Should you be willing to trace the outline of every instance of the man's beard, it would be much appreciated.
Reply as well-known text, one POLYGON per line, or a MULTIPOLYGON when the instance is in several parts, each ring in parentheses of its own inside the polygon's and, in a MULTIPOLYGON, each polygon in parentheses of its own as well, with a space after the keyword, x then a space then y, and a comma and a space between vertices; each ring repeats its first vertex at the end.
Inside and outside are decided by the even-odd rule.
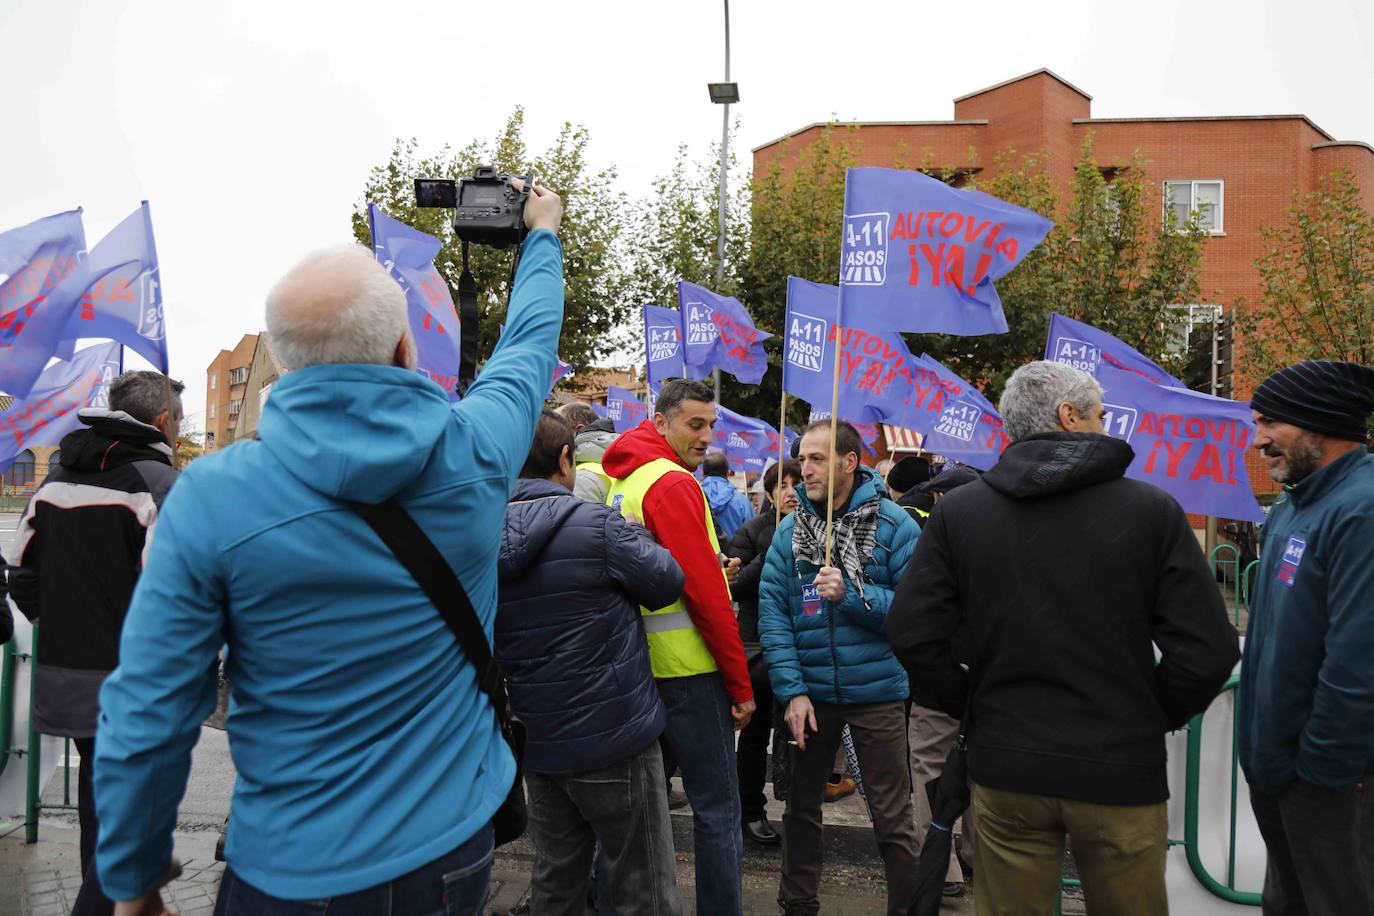
POLYGON ((1306 431, 1285 450, 1278 449, 1271 447, 1264 449, 1264 454, 1269 457, 1283 456, 1285 465, 1280 469, 1271 470, 1271 477, 1277 482, 1290 485, 1297 483, 1317 470, 1320 464, 1323 454, 1320 442, 1317 436, 1306 431))

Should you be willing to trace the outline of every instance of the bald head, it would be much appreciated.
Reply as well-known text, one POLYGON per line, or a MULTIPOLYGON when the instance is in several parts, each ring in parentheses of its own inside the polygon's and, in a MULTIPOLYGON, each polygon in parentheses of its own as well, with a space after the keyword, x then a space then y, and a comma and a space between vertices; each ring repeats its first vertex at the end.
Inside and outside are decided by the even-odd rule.
POLYGON ((289 369, 300 369, 319 364, 352 363, 414 366, 414 347, 408 329, 405 293, 365 248, 356 245, 322 250, 308 256, 288 272, 267 295, 266 322, 273 353, 289 369))

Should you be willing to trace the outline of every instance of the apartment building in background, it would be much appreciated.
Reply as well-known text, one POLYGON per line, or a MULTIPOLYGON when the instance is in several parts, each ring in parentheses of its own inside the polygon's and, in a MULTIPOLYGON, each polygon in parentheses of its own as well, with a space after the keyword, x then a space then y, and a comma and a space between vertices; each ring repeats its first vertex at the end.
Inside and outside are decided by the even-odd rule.
POLYGON ((240 414, 244 406, 249 372, 258 346, 259 334, 245 334, 232 350, 221 350, 207 368, 206 405, 204 420, 205 437, 204 450, 207 454, 233 442, 240 414))

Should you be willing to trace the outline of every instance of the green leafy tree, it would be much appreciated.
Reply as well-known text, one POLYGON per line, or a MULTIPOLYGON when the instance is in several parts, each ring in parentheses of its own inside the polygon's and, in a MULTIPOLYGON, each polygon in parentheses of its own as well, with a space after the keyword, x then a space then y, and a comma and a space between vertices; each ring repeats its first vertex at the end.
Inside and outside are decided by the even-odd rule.
POLYGON ((1374 365, 1374 222, 1350 173, 1338 170, 1323 178, 1315 192, 1294 195, 1284 225, 1263 230, 1268 249, 1256 262, 1263 286, 1262 300, 1251 308, 1237 308, 1248 369, 1257 380, 1288 364, 1305 359, 1334 359, 1374 365))
MULTIPOLYGON (((456 152, 446 147, 435 153, 423 153, 414 139, 397 141, 386 163, 373 168, 352 214, 353 233, 361 243, 371 245, 366 204, 376 203, 389 215, 445 242, 435 262, 457 304, 457 287, 462 268, 461 245, 452 232, 452 211, 416 207, 412 181, 417 177, 463 178, 478 164, 492 164, 502 173, 519 174, 533 173, 537 182, 561 195, 566 208, 560 233, 565 255, 565 318, 558 352, 580 372, 587 369, 624 343, 623 327, 631 311, 627 298, 627 272, 623 263, 626 198, 616 187, 615 168, 594 169, 586 156, 591 137, 584 126, 565 123, 553 143, 541 155, 530 156, 523 138, 524 110, 517 107, 500 133, 490 140, 475 140, 456 152)), ((481 294, 478 351, 479 364, 489 356, 499 336, 499 325, 504 321, 514 249, 498 250, 482 246, 469 246, 470 266, 481 294)), ((561 384, 577 387, 575 375, 561 384)))

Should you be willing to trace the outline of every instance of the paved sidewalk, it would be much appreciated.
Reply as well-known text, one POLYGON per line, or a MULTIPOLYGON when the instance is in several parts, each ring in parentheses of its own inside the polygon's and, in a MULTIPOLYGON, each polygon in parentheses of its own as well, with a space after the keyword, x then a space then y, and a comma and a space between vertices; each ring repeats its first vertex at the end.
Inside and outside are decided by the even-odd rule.
MULTIPOLYGON (((12 826, 0 840, 0 916, 67 916, 75 902, 81 883, 79 830, 56 819, 44 818, 40 822, 39 843, 32 845, 25 844, 23 824, 12 826)), ((175 839, 175 854, 183 864, 183 876, 164 889, 164 900, 182 916, 210 916, 224 865, 213 859, 216 834, 178 834, 175 839)))

